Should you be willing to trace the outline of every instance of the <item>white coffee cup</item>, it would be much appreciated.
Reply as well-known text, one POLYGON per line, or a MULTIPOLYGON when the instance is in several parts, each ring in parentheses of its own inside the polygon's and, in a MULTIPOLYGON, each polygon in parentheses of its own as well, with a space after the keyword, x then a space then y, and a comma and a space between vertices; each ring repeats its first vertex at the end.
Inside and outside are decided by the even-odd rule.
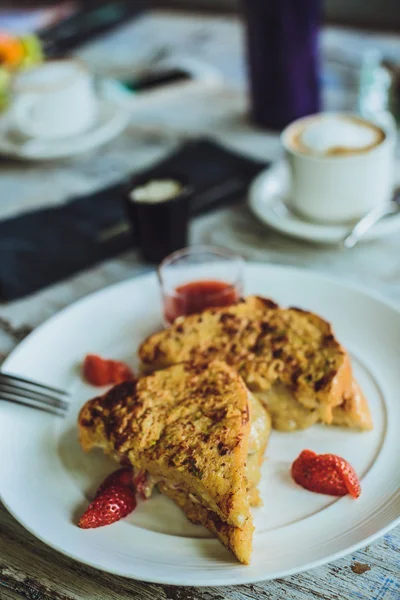
POLYGON ((344 113, 321 113, 293 121, 281 134, 281 140, 286 153, 291 175, 290 193, 287 202, 290 209, 309 220, 328 223, 337 223, 348 222, 358 219, 375 207, 389 202, 393 191, 394 173, 394 153, 395 141, 392 133, 373 123, 355 115, 344 113))
POLYGON ((16 127, 25 135, 42 138, 55 138, 75 135, 83 132, 93 124, 97 115, 97 101, 93 85, 92 76, 83 64, 77 60, 67 59, 49 61, 19 73, 13 81, 13 90, 14 94, 12 107, 13 117, 16 127))

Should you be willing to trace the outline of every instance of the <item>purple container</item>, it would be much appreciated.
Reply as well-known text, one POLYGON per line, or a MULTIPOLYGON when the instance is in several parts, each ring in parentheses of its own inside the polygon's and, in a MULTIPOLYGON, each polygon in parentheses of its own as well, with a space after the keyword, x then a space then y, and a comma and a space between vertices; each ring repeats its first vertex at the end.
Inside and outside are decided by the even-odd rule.
POLYGON ((248 64, 250 79, 251 110, 254 121, 265 128, 280 130, 293 120, 319 111, 320 105, 318 38, 322 5, 321 0, 242 0, 247 32, 248 64))

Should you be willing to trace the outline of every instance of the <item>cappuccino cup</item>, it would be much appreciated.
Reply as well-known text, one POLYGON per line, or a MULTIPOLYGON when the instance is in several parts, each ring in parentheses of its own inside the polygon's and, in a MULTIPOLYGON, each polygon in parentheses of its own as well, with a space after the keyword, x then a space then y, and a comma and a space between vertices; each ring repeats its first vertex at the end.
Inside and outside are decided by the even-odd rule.
POLYGON ((13 93, 12 114, 17 129, 22 133, 28 136, 51 139, 79 134, 89 128, 94 122, 97 115, 97 101, 91 75, 84 65, 77 60, 64 59, 66 60, 52 60, 21 72, 14 79, 12 87, 13 93))
POLYGON ((291 178, 290 191, 287 202, 291 210, 308 220, 327 223, 341 223, 353 221, 360 218, 372 209, 389 202, 393 191, 394 171, 394 136, 375 123, 355 115, 344 113, 321 113, 296 120, 283 130, 281 139, 288 161, 291 178))

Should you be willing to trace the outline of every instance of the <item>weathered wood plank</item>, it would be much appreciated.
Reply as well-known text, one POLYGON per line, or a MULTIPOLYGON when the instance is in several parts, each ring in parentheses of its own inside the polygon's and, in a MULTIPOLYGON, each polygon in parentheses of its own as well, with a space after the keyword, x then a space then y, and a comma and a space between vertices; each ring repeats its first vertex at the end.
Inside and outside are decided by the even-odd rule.
MULTIPOLYGON (((3 600, 20 600, 25 597, 27 596, 23 596, 19 593, 10 589, 8 589, 5 587, 0 587, 0 591, 2 595, 0 597, 3 600)), ((44 600, 38 597, 37 596, 36 600, 44 600)))
POLYGON ((369 598, 378 600, 398 600, 400 596, 400 527, 371 546, 341 560, 306 573, 271 582, 244 586, 200 589, 148 584, 103 573, 82 565, 57 553, 40 542, 22 528, 2 507, 0 513, 0 599, 3 589, 12 591, 24 597, 40 600, 107 600, 117 594, 118 600, 137 598, 145 600, 246 600, 258 598, 268 600, 308 600, 312 589, 313 597, 325 600, 355 600, 361 598, 369 598), (358 565, 365 565, 370 568, 362 573, 358 565), (30 597, 31 589, 40 595, 30 597))

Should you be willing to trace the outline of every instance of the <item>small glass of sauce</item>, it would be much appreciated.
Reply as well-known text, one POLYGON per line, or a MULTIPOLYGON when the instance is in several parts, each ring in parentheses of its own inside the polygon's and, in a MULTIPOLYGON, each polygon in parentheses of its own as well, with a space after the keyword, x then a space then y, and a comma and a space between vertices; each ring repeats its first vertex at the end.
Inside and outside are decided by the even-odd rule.
POLYGON ((149 262, 157 263, 172 252, 187 245, 188 240, 189 215, 191 191, 188 185, 180 178, 169 176, 160 176, 153 178, 143 178, 139 176, 132 181, 125 197, 125 202, 128 216, 131 222, 134 239, 138 242, 143 258, 149 262))
POLYGON ((205 308, 228 306, 240 299, 243 295, 243 272, 244 260, 238 255, 226 249, 215 246, 193 246, 178 251, 165 258, 158 267, 158 276, 162 292, 164 320, 166 325, 172 324, 177 317, 202 312, 205 308))

